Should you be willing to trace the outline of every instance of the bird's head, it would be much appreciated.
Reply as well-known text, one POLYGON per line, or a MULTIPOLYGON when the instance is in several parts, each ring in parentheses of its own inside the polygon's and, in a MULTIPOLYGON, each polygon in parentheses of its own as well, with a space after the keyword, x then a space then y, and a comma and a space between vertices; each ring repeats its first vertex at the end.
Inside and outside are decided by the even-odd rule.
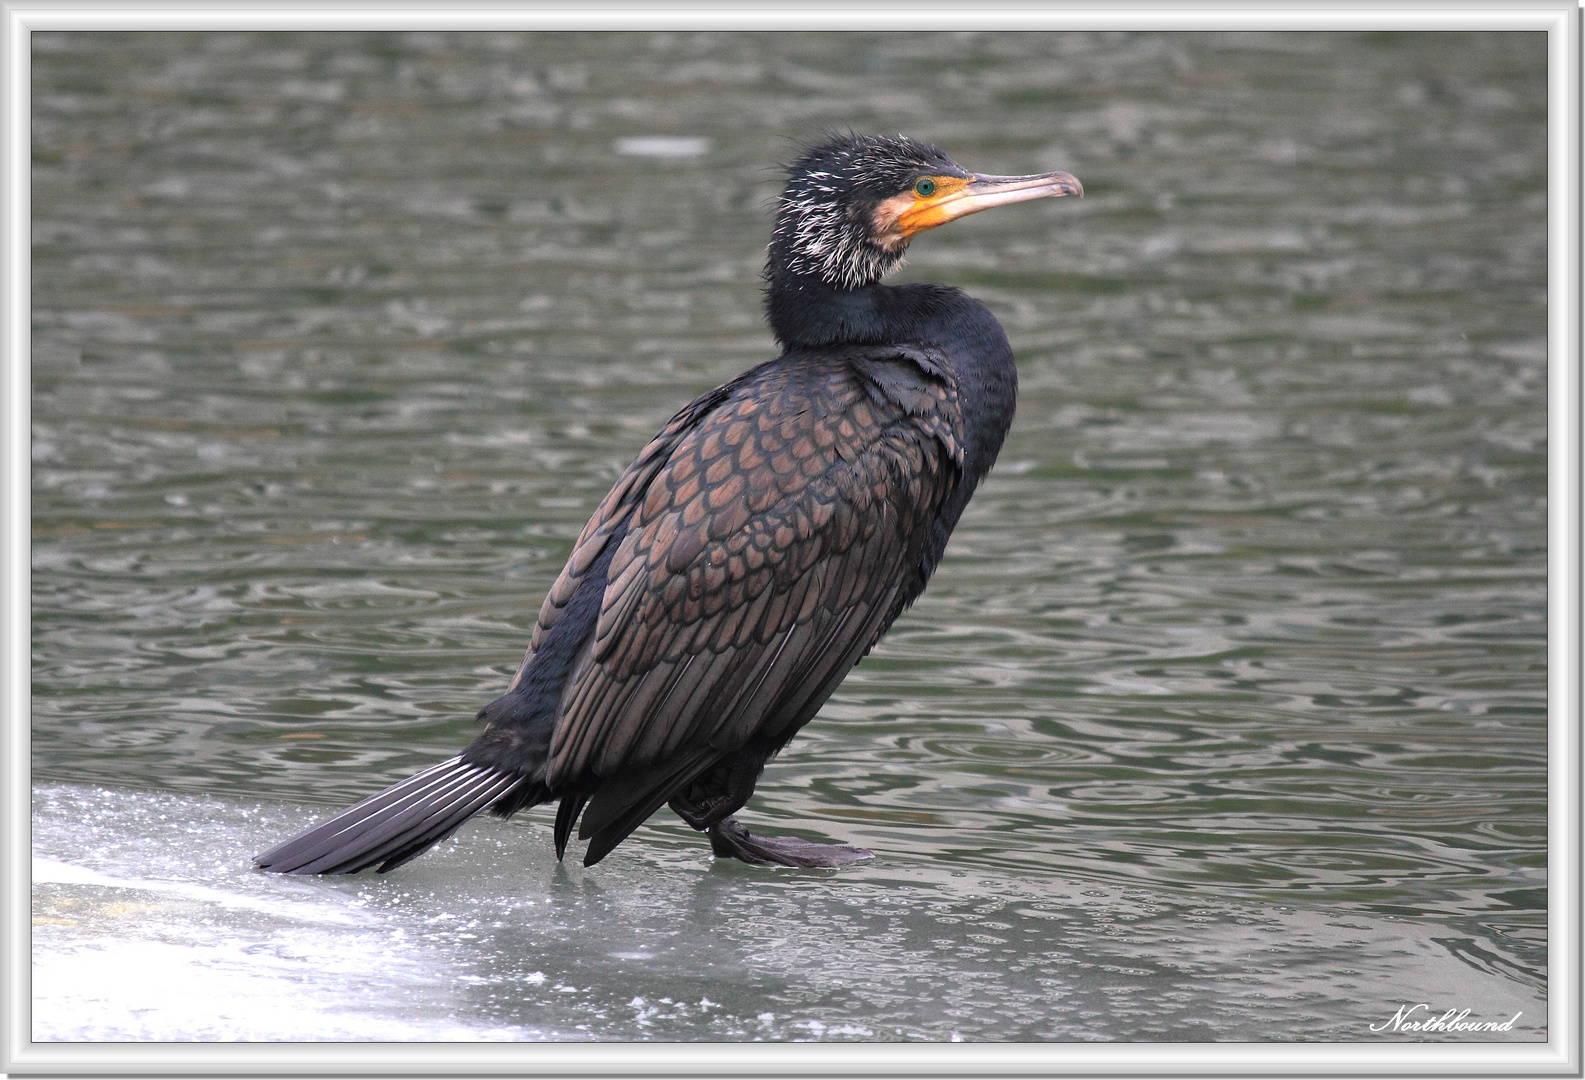
POLYGON ((1064 171, 1013 177, 970 173, 934 146, 902 137, 883 137, 850 133, 832 136, 808 149, 788 167, 788 181, 779 201, 767 268, 769 278, 787 275, 816 278, 835 289, 851 290, 873 283, 900 264, 913 235, 982 209, 1037 198, 1083 193, 1079 181, 1064 171))

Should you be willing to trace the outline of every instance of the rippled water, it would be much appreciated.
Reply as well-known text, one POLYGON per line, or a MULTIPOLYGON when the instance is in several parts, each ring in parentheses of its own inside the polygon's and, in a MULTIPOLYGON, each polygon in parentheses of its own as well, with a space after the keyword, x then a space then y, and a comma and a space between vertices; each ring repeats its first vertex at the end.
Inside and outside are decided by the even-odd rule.
MULTIPOLYGON (((33 36, 33 731, 36 821, 35 1019, 39 1038, 233 1038, 198 978, 156 1024, 68 988, 92 951, 209 947, 278 1006, 293 993, 291 949, 355 915, 370 947, 447 915, 468 927, 404 955, 428 1005, 379 1011, 380 966, 342 957, 339 977, 368 999, 305 1030, 308 1037, 1172 1039, 1357 1038, 1404 1000, 1525 1010, 1510 1039, 1545 1037, 1545 39, 1537 35, 37 35, 33 36), (470 826, 454 844, 386 879, 290 884, 248 872, 245 856, 323 812, 452 753, 514 669, 542 594, 607 485, 677 406, 773 353, 757 291, 777 162, 824 126, 929 138, 982 172, 1074 171, 1088 194, 986 213, 920 239, 905 277, 961 284, 998 313, 1020 360, 1020 411, 1000 462, 964 517, 930 590, 764 776, 746 818, 875 849, 878 860, 837 874, 786 875, 710 865, 707 847, 663 811, 594 871, 554 869, 544 813, 470 826), (129 887, 162 915, 133 925, 103 915, 129 887), (688 988, 669 993, 643 929, 664 938, 688 988), (1254 993, 1296 1003, 1280 1031, 1256 1021, 1254 993), (198 917, 207 902, 263 923, 198 917)), ((289 1016, 267 1012, 244 1037, 289 1038, 289 1016)))

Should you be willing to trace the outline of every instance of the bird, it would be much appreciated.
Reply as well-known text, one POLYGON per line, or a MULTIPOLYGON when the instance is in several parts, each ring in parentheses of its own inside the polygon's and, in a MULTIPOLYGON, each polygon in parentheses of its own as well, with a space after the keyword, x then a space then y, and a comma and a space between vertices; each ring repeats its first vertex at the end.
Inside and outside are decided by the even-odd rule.
POLYGON ((554 847, 561 861, 576 825, 591 867, 664 805, 709 839, 714 856, 765 866, 835 867, 873 856, 859 847, 752 833, 733 816, 746 805, 765 766, 814 716, 852 668, 924 590, 968 501, 997 458, 1014 416, 1017 376, 1009 339, 989 309, 957 288, 932 283, 882 284, 918 234, 974 212, 1033 199, 1084 194, 1078 179, 1063 171, 1000 177, 969 172, 931 143, 851 132, 826 134, 787 165, 764 270, 766 317, 782 353, 686 404, 644 448, 595 510, 541 606, 524 659, 505 692, 477 713, 483 728, 459 754, 396 784, 253 858, 260 869, 291 874, 385 873, 426 852, 484 809, 500 817, 555 801, 554 847))

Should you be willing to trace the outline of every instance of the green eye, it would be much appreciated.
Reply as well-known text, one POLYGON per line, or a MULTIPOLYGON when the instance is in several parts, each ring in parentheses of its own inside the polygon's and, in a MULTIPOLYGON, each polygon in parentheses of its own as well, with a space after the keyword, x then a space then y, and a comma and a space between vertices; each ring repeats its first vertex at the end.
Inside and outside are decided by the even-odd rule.
POLYGON ((918 179, 914 187, 915 194, 921 197, 928 197, 935 192, 937 185, 932 179, 927 177, 918 179))

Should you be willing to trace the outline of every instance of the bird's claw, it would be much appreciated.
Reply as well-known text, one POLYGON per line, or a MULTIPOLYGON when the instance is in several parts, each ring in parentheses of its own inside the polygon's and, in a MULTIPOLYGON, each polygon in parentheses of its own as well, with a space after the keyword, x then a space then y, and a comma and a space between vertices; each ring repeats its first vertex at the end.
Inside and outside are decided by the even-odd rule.
POLYGON ((848 845, 819 843, 794 837, 766 837, 754 835, 729 816, 708 830, 714 855, 723 858, 733 858, 755 865, 814 868, 839 866, 874 857, 872 852, 848 845))

